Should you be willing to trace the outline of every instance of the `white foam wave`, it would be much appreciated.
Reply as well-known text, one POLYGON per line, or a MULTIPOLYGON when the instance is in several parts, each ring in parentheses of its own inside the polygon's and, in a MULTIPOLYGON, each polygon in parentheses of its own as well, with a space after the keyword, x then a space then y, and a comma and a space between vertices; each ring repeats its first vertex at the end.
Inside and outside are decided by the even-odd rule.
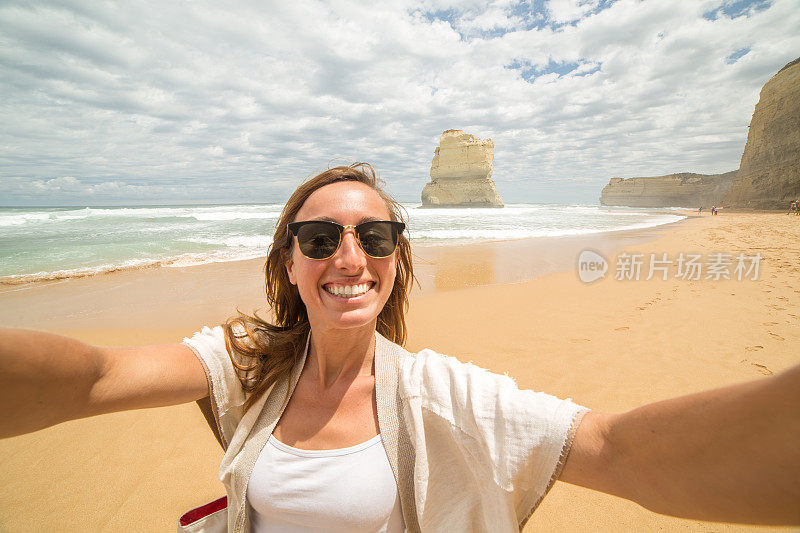
POLYGON ((218 238, 195 238, 187 239, 191 242, 215 245, 223 245, 230 248, 265 249, 271 244, 272 240, 270 236, 227 236, 218 238))
POLYGON ((217 250, 212 252, 202 253, 186 253, 160 265, 167 268, 173 268, 195 266, 209 263, 238 261, 266 257, 266 250, 225 251, 217 250))
POLYGON ((151 258, 131 259, 112 264, 105 264, 89 267, 51 271, 42 271, 30 274, 12 275, 5 276, 0 278, 0 285, 13 285, 36 282, 85 277, 120 271, 162 267, 167 268, 175 268, 196 266, 209 263, 238 261, 266 257, 266 252, 250 250, 240 251, 216 251, 197 253, 186 253, 166 258, 151 258))
POLYGON ((266 214, 270 213, 274 216, 279 213, 284 206, 275 204, 259 205, 243 205, 207 206, 183 206, 161 207, 137 207, 115 208, 87 208, 87 214, 104 217, 108 216, 115 217, 120 216, 142 218, 149 218, 197 216, 213 215, 219 213, 239 213, 245 215, 249 213, 266 214))
POLYGON ((528 229, 521 228, 507 229, 448 229, 411 231, 411 240, 425 241, 446 240, 509 240, 529 238, 586 235, 591 234, 648 228, 679 221, 687 217, 675 215, 665 215, 661 217, 655 217, 643 222, 623 225, 618 227, 594 228, 550 228, 528 229))
POLYGON ((438 219, 443 218, 488 217, 500 219, 515 215, 530 213, 534 213, 542 211, 542 206, 530 205, 532 206, 507 206, 503 208, 427 208, 409 209, 409 219, 429 219, 433 218, 438 219))
POLYGON ((38 222, 48 220, 48 214, 44 213, 19 213, 21 214, 7 215, 0 215, 0 227, 5 226, 13 226, 22 225, 31 222, 38 222))
POLYGON ((575 216, 607 216, 611 217, 622 216, 649 216, 653 214, 640 211, 615 211, 596 205, 508 204, 503 208, 417 208, 420 204, 415 204, 415 208, 407 205, 409 221, 419 220, 424 223, 428 220, 476 220, 504 222, 513 219, 518 220, 522 217, 529 216, 536 219, 535 223, 540 223, 546 219, 542 217, 552 216, 556 220, 562 220, 566 217, 575 216))
POLYGON ((177 216, 184 218, 193 218, 199 221, 222 221, 235 220, 258 219, 272 219, 277 220, 279 213, 239 212, 212 212, 210 213, 200 213, 182 214, 177 216))
POLYGON ((244 219, 277 219, 284 206, 276 204, 262 205, 199 206, 189 207, 178 206, 172 207, 87 208, 53 211, 37 211, 0 215, 0 227, 22 225, 27 223, 58 222, 96 218, 110 218, 115 217, 141 219, 166 218, 170 217, 193 218, 199 221, 218 221, 244 219))
POLYGON ((647 216, 653 216, 647 213, 637 212, 629 212, 607 211, 601 211, 602 215, 615 216, 640 216, 638 217, 647 216))

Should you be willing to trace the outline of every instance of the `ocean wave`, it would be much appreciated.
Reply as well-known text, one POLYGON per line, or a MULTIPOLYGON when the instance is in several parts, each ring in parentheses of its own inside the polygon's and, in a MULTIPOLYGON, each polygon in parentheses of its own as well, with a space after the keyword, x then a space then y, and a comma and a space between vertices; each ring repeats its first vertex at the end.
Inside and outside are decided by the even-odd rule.
POLYGON ((254 213, 238 212, 213 212, 209 213, 195 213, 176 215, 182 218, 193 218, 199 221, 223 221, 236 220, 259 219, 268 219, 277 220, 279 213, 272 213, 268 212, 264 213, 252 212, 254 213))
POLYGON ((210 263, 238 261, 266 257, 266 251, 256 251, 252 250, 240 251, 224 251, 216 250, 208 252, 181 254, 173 257, 163 258, 149 258, 125 260, 118 263, 52 271, 43 271, 29 274, 11 275, 0 277, 0 285, 12 285, 80 278, 115 272, 156 268, 178 268, 196 266, 210 263))
POLYGON ((219 250, 203 253, 187 253, 170 260, 167 262, 162 262, 161 266, 167 268, 174 268, 195 266, 203 264, 221 262, 228 262, 254 259, 262 257, 266 258, 266 249, 262 250, 255 250, 233 251, 219 250))
POLYGON ((242 205, 208 206, 183 206, 161 207, 135 207, 113 208, 88 208, 88 215, 103 217, 120 217, 149 218, 199 216, 215 215, 219 213, 246 214, 251 212, 266 215, 271 214, 276 217, 284 206, 275 204, 255 205, 240 204, 242 205))
POLYGON ((530 238, 587 235, 592 234, 649 228, 679 221, 686 218, 685 216, 673 215, 665 215, 661 217, 655 217, 643 222, 623 225, 616 227, 592 228, 551 228, 529 229, 514 228, 494 229, 444 229, 411 231, 411 239, 419 242, 432 241, 475 240, 510 240, 530 238))
POLYGON ((261 249, 265 250, 272 243, 272 238, 268 236, 227 236, 216 238, 193 238, 187 239, 188 241, 202 244, 221 245, 231 248, 238 248, 261 249))
POLYGON ((424 208, 412 207, 408 209, 410 220, 481 218, 485 219, 500 220, 527 215, 540 216, 551 214, 556 217, 561 217, 573 215, 648 216, 653 214, 642 210, 634 211, 618 211, 610 209, 604 206, 576 204, 570 205, 540 204, 506 204, 504 208, 424 208))
POLYGON ((49 219, 48 213, 21 213, 19 214, 0 215, 0 227, 7 226, 15 226, 22 225, 27 223, 45 221, 49 219))
POLYGON ((655 216, 647 213, 637 212, 633 212, 611 211, 601 211, 600 213, 604 215, 613 216, 640 216, 638 217, 645 216, 655 216))
POLYGON ((543 210, 543 206, 529 205, 524 206, 507 206, 503 208, 416 208, 408 210, 409 219, 428 219, 449 218, 482 217, 503 218, 513 215, 528 213, 536 213, 543 210))
POLYGON ((0 226, 15 226, 30 223, 50 223, 98 218, 102 219, 113 218, 131 218, 135 220, 145 220, 175 218, 193 218, 199 221, 216 221, 246 219, 277 219, 284 206, 275 204, 261 205, 199 206, 99 208, 88 207, 76 209, 66 209, 18 212, 14 213, 0 214, 0 226))

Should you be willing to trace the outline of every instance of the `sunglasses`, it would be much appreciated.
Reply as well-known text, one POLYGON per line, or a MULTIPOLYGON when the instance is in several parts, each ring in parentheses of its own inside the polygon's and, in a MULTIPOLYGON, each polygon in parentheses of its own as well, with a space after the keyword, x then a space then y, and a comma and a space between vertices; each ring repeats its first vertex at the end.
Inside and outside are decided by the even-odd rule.
POLYGON ((288 229, 291 234, 297 237, 299 248, 302 254, 309 259, 322 260, 332 257, 340 247, 345 229, 353 228, 359 245, 365 254, 373 258, 384 258, 390 256, 396 249, 400 234, 405 230, 405 224, 401 222, 389 221, 369 221, 354 226, 350 225, 344 226, 334 222, 312 220, 308 221, 294 222, 288 224, 288 229))

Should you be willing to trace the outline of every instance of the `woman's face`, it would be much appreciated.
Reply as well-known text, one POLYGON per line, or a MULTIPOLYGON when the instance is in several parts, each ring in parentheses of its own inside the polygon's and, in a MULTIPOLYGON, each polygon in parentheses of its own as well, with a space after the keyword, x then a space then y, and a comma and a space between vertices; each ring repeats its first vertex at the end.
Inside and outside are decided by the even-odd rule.
MULTIPOLYGON (((346 329, 364 327, 375 328, 375 321, 390 296, 396 276, 396 251, 387 258, 376 259, 366 255, 360 247, 352 228, 347 228, 344 233, 340 247, 330 259, 316 260, 307 258, 300 252, 295 236, 290 259, 285 265, 291 283, 297 285, 301 297, 306 307, 311 327, 318 332, 324 329, 346 329), (338 287, 367 285, 366 292, 357 296, 345 297, 333 294, 338 287)), ((329 220, 345 226, 372 220, 390 220, 389 212, 384 202, 376 192, 368 186, 357 182, 337 182, 320 188, 310 195, 298 212, 295 221, 318 220, 329 220)))

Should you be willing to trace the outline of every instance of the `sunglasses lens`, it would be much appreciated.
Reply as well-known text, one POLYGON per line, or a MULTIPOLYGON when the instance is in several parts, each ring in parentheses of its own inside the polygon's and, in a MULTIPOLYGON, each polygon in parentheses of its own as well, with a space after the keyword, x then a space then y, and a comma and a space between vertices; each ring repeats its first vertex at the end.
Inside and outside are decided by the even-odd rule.
POLYGON ((298 243, 301 251, 306 257, 313 259, 325 259, 335 254, 339 244, 341 235, 338 228, 331 224, 322 222, 316 223, 305 224, 300 227, 297 234, 298 243))
POLYGON ((361 246, 365 253, 373 257, 378 258, 386 257, 392 254, 397 246, 398 238, 398 232, 396 226, 389 222, 381 221, 363 223, 358 226, 358 236, 361 246))

